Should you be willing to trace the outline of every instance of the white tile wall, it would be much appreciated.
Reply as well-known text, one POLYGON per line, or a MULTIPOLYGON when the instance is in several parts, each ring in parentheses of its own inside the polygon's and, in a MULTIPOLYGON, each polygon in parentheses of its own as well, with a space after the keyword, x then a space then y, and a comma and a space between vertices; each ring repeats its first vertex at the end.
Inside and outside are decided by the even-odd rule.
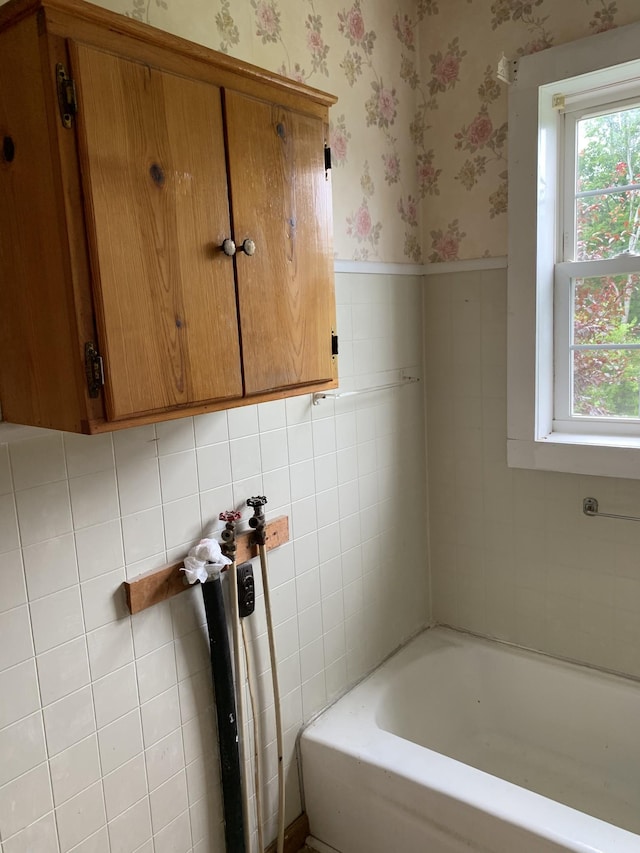
MULTIPOLYGON (((269 563, 283 704, 290 821, 301 811, 294 740, 301 723, 426 622, 424 428, 421 386, 311 406, 310 395, 93 437, 45 432, 0 447, 0 839, 3 853, 203 853, 222 848, 222 810, 208 648, 201 597, 197 589, 129 618, 122 594, 123 579, 182 557, 205 530, 219 530, 218 514, 258 493, 268 495, 267 515, 289 515, 292 541, 271 553, 269 563)), ((376 376, 369 361, 359 374, 348 357, 340 366, 344 388, 382 384, 402 371, 421 371, 421 281, 408 277, 338 275, 341 345, 349 352, 352 326, 360 343, 386 355, 376 376), (390 312, 406 320, 389 325, 390 312)), ((248 628, 260 675, 263 727, 272 742, 274 722, 261 580, 257 577, 258 609, 248 628)), ((265 798, 274 812, 277 762, 273 742, 265 753, 269 776, 265 798)), ((269 814, 268 833, 275 834, 274 813, 269 814)), ((630 588, 620 588, 619 597, 632 598, 630 588)))
POLYGON ((612 511, 634 515, 640 505, 640 481, 508 469, 506 465, 506 273, 502 270, 427 277, 425 305, 425 336, 428 425, 428 469, 433 609, 435 620, 637 676, 640 675, 640 634, 638 610, 640 528, 636 525, 602 519, 596 524, 582 514, 582 498, 594 494, 612 511))
POLYGON ((111 821, 147 795, 147 776, 144 753, 139 754, 115 770, 103 777, 105 803, 107 819, 111 821))
POLYGON ((101 775, 97 739, 95 733, 72 747, 61 752, 50 761, 50 768, 54 799, 56 805, 63 803, 81 792, 99 780, 101 775))
POLYGON ((60 645, 37 656, 37 669, 41 700, 44 707, 68 695, 86 685, 91 681, 85 636, 81 636, 71 641, 60 645))

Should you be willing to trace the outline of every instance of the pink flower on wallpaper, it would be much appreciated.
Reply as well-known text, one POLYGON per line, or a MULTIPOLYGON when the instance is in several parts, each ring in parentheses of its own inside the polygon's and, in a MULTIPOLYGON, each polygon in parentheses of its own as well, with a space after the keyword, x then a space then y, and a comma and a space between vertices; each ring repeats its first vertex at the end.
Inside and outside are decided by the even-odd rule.
POLYGON ((400 161, 397 154, 393 153, 388 155, 382 155, 385 171, 385 181, 389 184, 395 183, 399 180, 400 172, 400 161))
POLYGON ((394 120, 396 113, 396 107, 397 101, 395 97, 395 90, 390 90, 381 86, 378 95, 378 105, 379 113, 385 121, 390 123, 394 120))
POLYGON ((384 86, 382 80, 370 83, 374 93, 365 103, 365 108, 367 115, 367 125, 377 125, 380 127, 388 127, 393 124, 395 120, 398 101, 395 89, 389 89, 384 86))
POLYGON ((458 79, 460 64, 460 60, 455 56, 451 54, 447 54, 434 64, 433 71, 434 77, 438 83, 445 87, 456 81, 458 79))
POLYGON ((262 36, 262 43, 273 42, 277 42, 280 32, 280 15, 274 0, 251 0, 251 4, 255 11, 257 35, 262 36))
POLYGON ((354 229, 355 235, 361 240, 368 238, 371 233, 372 227, 372 220, 366 204, 363 203, 356 213, 354 221, 354 229))
POLYGON ((366 261, 370 254, 370 250, 367 245, 362 245, 363 243, 368 244, 373 249, 377 251, 377 247, 380 241, 380 235, 382 231, 382 222, 373 223, 366 198, 363 198, 360 206, 352 216, 347 216, 347 237, 354 237, 361 244, 354 255, 355 260, 366 261))
POLYGON ((348 34, 354 43, 362 41, 365 35, 365 29, 364 20, 358 3, 348 11, 346 18, 346 25, 348 34))
POLYGON ((322 54, 325 47, 324 42, 320 33, 314 30, 310 30, 307 35, 307 44, 311 52, 322 54))
POLYGON ((444 234, 432 244, 435 251, 440 261, 451 261, 456 259, 458 255, 459 245, 459 240, 454 236, 450 234, 444 234))
POLYGON ((414 28, 410 18, 406 15, 401 19, 397 13, 393 18, 393 27, 401 43, 406 46, 409 50, 414 50, 415 44, 414 28))
POLYGON ((467 138, 471 144, 476 147, 480 147, 486 144, 489 140, 493 131, 493 124, 488 114, 479 113, 474 119, 467 131, 467 138))
POLYGON ((373 51, 373 47, 376 37, 375 32, 371 31, 367 32, 365 26, 364 20, 360 5, 360 0, 355 0, 351 8, 347 11, 338 12, 339 32, 345 36, 353 46, 358 46, 367 55, 371 55, 373 51))
POLYGON ((418 165, 418 181, 420 187, 428 186, 433 181, 436 170, 432 164, 424 162, 418 165))
POLYGON ((342 164, 346 162, 347 158, 347 140, 344 134, 339 131, 337 131, 333 134, 331 143, 332 159, 338 164, 342 164))
POLYGON ((308 15, 305 25, 307 32, 307 45, 311 54, 312 68, 312 72, 319 72, 327 76, 329 73, 327 63, 327 58, 329 51, 329 47, 324 41, 322 34, 323 23, 320 15, 308 15))
POLYGON ((455 134, 456 148, 471 151, 472 153, 485 146, 496 152, 502 148, 506 139, 506 123, 495 131, 485 103, 477 115, 468 126, 463 126, 462 130, 455 134))
MULTIPOLYGON (((346 232, 348 236, 353 237, 360 243, 368 243, 375 248, 379 242, 382 226, 381 222, 373 223, 368 207, 367 199, 364 197, 362 203, 356 212, 352 216, 348 216, 346 220, 347 227, 346 232)), ((369 250, 364 248, 358 252, 357 258, 362 259, 368 257, 369 250)))
POLYGON ((447 231, 437 230, 432 230, 431 232, 433 250, 429 257, 430 261, 435 263, 439 262, 452 261, 458 259, 459 250, 461 241, 467 234, 459 230, 459 224, 457 219, 448 224, 447 231))
POLYGON ((265 3, 259 3, 257 10, 257 17, 259 26, 267 33, 272 34, 276 34, 277 30, 277 19, 273 7, 268 5, 265 3))
POLYGON ((331 126, 330 133, 330 143, 332 155, 332 162, 338 166, 343 165, 347 162, 348 149, 348 145, 351 135, 347 130, 345 117, 342 113, 331 126))
POLYGON ((429 56, 431 64, 431 78, 428 85, 429 91, 432 96, 450 89, 458 82, 461 62, 467 54, 467 50, 461 50, 458 36, 447 45, 447 49, 444 54, 440 51, 429 56))

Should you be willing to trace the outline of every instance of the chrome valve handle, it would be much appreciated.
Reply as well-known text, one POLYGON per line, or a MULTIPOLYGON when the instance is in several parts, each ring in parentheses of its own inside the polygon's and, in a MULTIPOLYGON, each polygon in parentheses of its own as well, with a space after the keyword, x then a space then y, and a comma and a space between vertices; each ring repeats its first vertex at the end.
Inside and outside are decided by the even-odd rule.
POLYGON ((241 245, 239 250, 245 253, 246 255, 251 256, 255 253, 256 247, 255 242, 250 239, 245 239, 241 245))
POLYGON ((223 242, 221 248, 225 255, 232 257, 236 254, 236 245, 234 241, 230 238, 226 238, 223 242))

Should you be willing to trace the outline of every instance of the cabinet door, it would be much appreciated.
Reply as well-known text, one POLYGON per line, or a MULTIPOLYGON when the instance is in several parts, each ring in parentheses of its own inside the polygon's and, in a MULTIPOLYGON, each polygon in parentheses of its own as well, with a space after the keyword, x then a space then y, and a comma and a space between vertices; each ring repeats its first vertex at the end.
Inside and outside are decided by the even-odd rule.
POLYGON ((335 322, 330 187, 325 176, 324 151, 325 128, 322 120, 226 90, 224 94, 234 235, 238 247, 246 238, 255 242, 255 253, 251 257, 239 251, 236 262, 245 387, 247 394, 332 380, 335 370, 331 352, 331 333, 335 322))
POLYGON ((107 416, 110 420, 243 395, 233 262, 218 249, 230 230, 220 88, 173 74, 78 43, 69 44, 79 101, 78 137, 101 354, 104 359, 107 416))

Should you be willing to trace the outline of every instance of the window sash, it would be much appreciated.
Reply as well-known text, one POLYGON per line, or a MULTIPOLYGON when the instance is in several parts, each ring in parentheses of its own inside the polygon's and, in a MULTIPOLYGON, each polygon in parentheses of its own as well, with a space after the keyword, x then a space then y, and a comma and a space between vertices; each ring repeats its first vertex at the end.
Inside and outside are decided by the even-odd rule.
POLYGON ((561 248, 564 184, 558 181, 564 155, 560 142, 563 113, 557 105, 596 107, 638 92, 640 27, 639 22, 523 57, 517 61, 515 78, 509 90, 509 182, 510 196, 508 216, 507 457, 509 467, 640 479, 640 437, 583 432, 585 424, 554 425, 554 266, 565 260, 561 248))
MULTIPOLYGON (((604 260, 575 261, 577 246, 576 202, 578 198, 606 194, 609 188, 591 191, 577 192, 577 127, 582 119, 606 114, 639 105, 638 81, 634 81, 634 91, 624 92, 630 96, 614 100, 617 93, 610 91, 600 93, 600 100, 592 96, 584 99, 576 98, 570 107, 558 116, 559 190, 557 218, 559 231, 558 238, 558 261, 555 265, 554 280, 553 431, 570 432, 640 436, 640 418, 592 418, 582 415, 573 415, 573 352, 582 349, 635 349, 639 345, 574 345, 573 339, 574 280, 624 274, 640 271, 640 256, 623 255, 604 260)), ((615 192, 638 189, 635 185, 610 189, 615 192)))
POLYGON ((640 108, 640 81, 633 80, 633 96, 615 99, 617 93, 611 91, 601 92, 599 101, 579 102, 572 108, 563 110, 560 116, 559 139, 559 169, 560 207, 558 218, 560 233, 560 260, 569 262, 575 260, 577 231, 576 214, 576 201, 581 198, 620 192, 640 190, 640 184, 634 184, 577 192, 577 126, 581 120, 609 114, 632 108, 640 108))
POLYGON ((553 430, 559 432, 576 431, 585 433, 640 436, 640 418, 608 417, 590 417, 582 415, 573 415, 573 352, 583 350, 640 350, 640 344, 575 344, 573 340, 573 309, 575 280, 640 272, 640 256, 622 256, 608 260, 569 262, 562 262, 555 265, 554 285, 554 407, 553 430))

